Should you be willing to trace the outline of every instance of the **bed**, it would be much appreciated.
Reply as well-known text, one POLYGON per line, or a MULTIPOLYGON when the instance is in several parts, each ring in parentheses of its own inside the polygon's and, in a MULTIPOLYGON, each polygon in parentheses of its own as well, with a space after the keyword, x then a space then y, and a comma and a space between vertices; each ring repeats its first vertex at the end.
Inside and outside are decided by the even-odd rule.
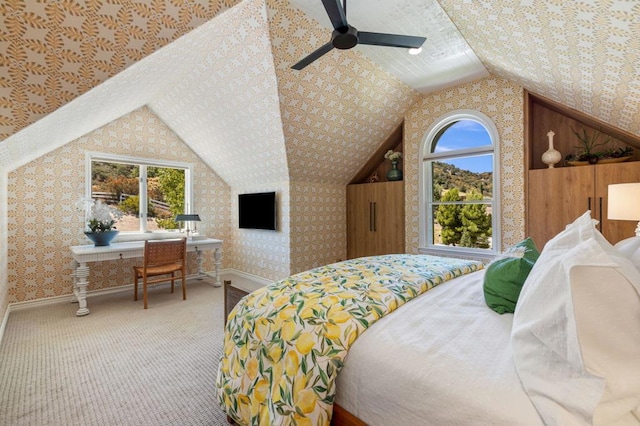
MULTIPOLYGON (((461 261, 453 272, 446 272, 426 286, 386 313, 369 310, 380 318, 361 330, 347 332, 348 352, 343 359, 322 364, 321 352, 330 353, 320 342, 302 344, 305 361, 274 350, 273 341, 286 337, 291 349, 305 331, 280 328, 271 335, 260 329, 265 320, 257 310, 242 308, 244 303, 279 305, 271 318, 282 317, 285 323, 294 309, 301 313, 307 305, 288 295, 280 300, 261 301, 261 292, 249 294, 229 316, 243 332, 226 329, 225 346, 217 380, 218 400, 231 418, 241 424, 305 425, 318 424, 380 425, 399 424, 507 424, 511 425, 578 424, 639 425, 640 421, 640 274, 637 266, 603 239, 586 213, 545 246, 539 258, 533 262, 524 277, 519 268, 518 278, 522 280, 513 314, 488 306, 487 277, 495 274, 492 264, 486 269, 461 261), (311 357, 335 374, 335 381, 312 374, 311 357), (282 367, 247 355, 251 351, 274 355, 268 359, 282 360, 282 367), (287 388, 268 381, 274 377, 291 382, 287 388), (257 340, 246 340, 249 333, 259 336, 257 340), (290 306, 283 302, 288 298, 294 303, 290 306)), ((522 264, 524 251, 516 249, 502 257, 507 265, 522 264)), ((335 276, 320 268, 314 277, 332 286, 335 276)), ((305 321, 313 321, 321 312, 308 312, 305 321)), ((361 276, 364 284, 373 277, 361 276)), ((354 294, 344 294, 349 301, 354 294)), ((342 321, 341 314, 333 318, 342 321)))

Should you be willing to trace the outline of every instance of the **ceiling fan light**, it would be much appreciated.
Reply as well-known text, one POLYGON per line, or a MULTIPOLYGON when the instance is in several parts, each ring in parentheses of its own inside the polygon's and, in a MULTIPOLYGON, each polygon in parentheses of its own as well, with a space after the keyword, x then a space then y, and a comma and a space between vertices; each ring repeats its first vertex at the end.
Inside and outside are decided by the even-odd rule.
POLYGON ((418 47, 420 48, 412 48, 408 49, 408 53, 411 55, 416 55, 422 52, 422 47, 418 47))

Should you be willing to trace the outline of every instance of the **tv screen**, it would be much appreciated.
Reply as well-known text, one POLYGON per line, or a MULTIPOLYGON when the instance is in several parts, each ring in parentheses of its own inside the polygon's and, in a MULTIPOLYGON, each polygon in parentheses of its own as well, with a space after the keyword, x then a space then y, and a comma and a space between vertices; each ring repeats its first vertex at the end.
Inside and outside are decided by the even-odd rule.
POLYGON ((276 230, 276 192, 266 192, 264 193, 251 193, 238 195, 239 228, 250 229, 255 229, 276 230))

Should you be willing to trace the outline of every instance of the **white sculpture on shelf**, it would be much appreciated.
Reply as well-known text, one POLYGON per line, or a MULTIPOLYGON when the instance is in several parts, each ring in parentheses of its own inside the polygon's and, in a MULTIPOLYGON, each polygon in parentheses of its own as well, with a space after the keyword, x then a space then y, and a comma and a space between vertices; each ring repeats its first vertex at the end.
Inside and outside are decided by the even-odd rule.
POLYGON ((554 149, 553 142, 553 136, 556 134, 552 131, 548 131, 547 135, 549 139, 549 146, 548 150, 543 153, 542 158, 542 162, 548 165, 549 168, 554 168, 554 165, 561 160, 561 153, 554 149))

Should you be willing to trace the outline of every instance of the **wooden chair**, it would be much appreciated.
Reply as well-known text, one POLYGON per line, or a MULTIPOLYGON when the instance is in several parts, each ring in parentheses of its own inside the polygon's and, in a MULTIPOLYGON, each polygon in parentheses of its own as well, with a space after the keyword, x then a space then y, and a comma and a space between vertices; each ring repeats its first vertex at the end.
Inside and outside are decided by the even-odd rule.
POLYGON ((147 285, 171 280, 171 293, 174 293, 174 284, 176 279, 181 279, 182 285, 183 300, 186 300, 186 284, 185 280, 186 272, 186 237, 179 240, 174 239, 170 240, 145 241, 144 252, 144 262, 143 266, 134 266, 134 301, 138 301, 138 281, 141 277, 143 281, 143 293, 144 309, 147 309, 147 285), (175 275, 179 270, 180 276, 175 275), (155 276, 156 278, 148 279, 155 276))

